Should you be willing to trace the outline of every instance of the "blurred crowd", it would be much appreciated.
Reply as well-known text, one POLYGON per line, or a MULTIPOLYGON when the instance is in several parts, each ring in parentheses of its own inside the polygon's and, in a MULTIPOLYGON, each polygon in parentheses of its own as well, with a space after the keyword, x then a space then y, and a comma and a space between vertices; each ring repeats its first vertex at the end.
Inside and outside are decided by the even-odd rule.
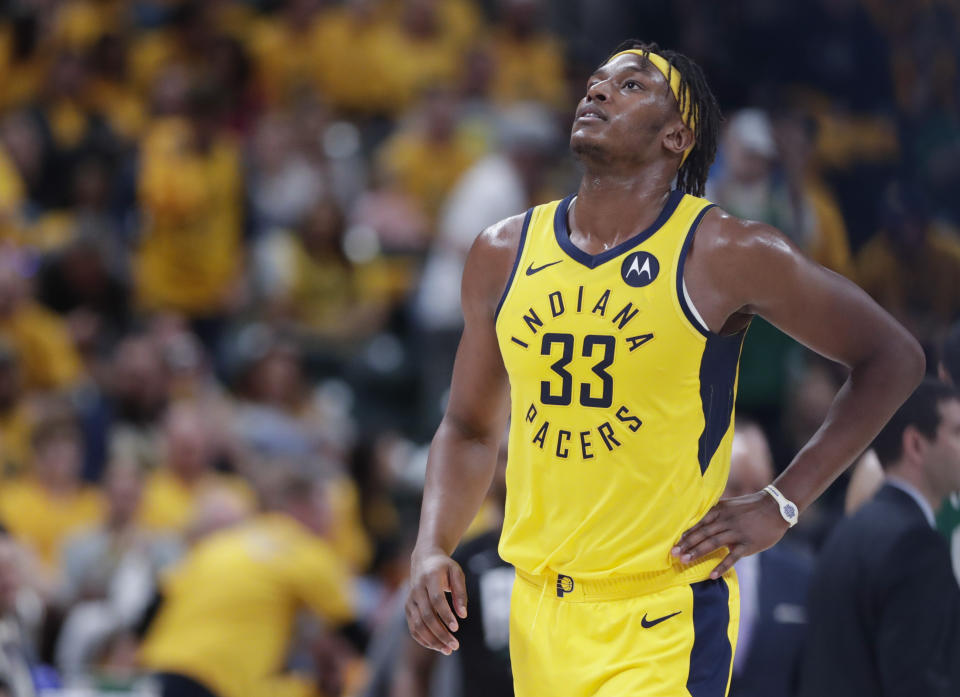
MULTIPOLYGON (((960 11, 947 0, 823 0, 787 2, 466 0, 0 0, 0 544, 0 696, 32 695, 31 688, 137 689, 144 673, 187 673, 215 640, 196 627, 215 626, 238 644, 265 625, 262 651, 211 656, 205 677, 223 696, 418 693, 376 678, 403 657, 377 638, 392 637, 416 525, 428 442, 442 411, 460 328, 459 279, 470 243, 486 225, 572 191, 579 177, 565 140, 587 77, 621 39, 636 36, 687 53, 702 65, 727 117, 707 196, 735 215, 773 223, 817 261, 858 283, 922 340, 934 369, 951 324, 960 314, 960 11), (232 618, 222 587, 238 587, 236 598, 275 587, 276 612, 220 625, 177 602, 194 592, 232 618), (299 605, 315 611, 310 621, 294 612, 299 605)), ((769 437, 774 471, 781 468, 821 422, 844 374, 756 320, 744 348, 738 405, 769 437)), ((845 476, 793 534, 796 544, 816 550, 843 512, 845 476)), ((498 527, 496 494, 471 528, 479 538, 498 527)))

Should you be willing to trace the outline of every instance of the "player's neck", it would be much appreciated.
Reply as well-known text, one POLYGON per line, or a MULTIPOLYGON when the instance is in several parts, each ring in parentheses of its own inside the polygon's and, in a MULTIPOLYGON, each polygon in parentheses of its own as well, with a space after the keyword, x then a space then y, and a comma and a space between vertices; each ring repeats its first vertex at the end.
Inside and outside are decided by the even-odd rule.
POLYGON ((574 208, 569 221, 571 233, 589 239, 599 240, 612 246, 621 242, 646 228, 656 220, 666 202, 671 190, 672 177, 668 178, 664 172, 650 171, 623 176, 615 174, 598 174, 588 171, 581 180, 574 208))

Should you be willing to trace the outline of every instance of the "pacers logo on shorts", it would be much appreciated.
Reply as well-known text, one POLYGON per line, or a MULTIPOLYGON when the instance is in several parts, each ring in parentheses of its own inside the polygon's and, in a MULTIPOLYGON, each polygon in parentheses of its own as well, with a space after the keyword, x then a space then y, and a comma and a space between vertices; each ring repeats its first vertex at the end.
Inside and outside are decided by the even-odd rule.
POLYGON ((562 598, 564 594, 572 592, 574 588, 574 580, 570 577, 562 574, 558 574, 557 579, 557 597, 562 598))
POLYGON ((621 266, 621 275, 625 283, 636 288, 648 285, 656 278, 659 272, 659 261, 649 252, 642 251, 632 253, 625 257, 621 266))

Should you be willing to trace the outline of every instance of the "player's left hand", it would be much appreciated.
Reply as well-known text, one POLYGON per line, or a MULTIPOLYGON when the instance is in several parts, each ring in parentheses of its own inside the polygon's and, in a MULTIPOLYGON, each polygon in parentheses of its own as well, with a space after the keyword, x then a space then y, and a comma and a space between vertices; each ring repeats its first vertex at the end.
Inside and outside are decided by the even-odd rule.
POLYGON ((778 505, 769 494, 762 492, 721 500, 694 526, 685 532, 670 552, 684 564, 692 563, 718 549, 726 547, 729 553, 710 574, 711 579, 719 578, 741 558, 767 549, 781 539, 789 525, 780 514, 778 505))

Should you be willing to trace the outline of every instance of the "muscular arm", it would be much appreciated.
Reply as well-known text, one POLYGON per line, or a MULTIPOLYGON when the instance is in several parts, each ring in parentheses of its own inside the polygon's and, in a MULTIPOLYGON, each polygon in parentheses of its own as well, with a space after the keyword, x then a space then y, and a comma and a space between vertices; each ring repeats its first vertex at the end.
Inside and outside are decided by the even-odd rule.
MULTIPOLYGON (((914 338, 855 284, 809 260, 778 231, 767 225, 740 220, 716 209, 705 217, 684 274, 691 297, 710 329, 721 333, 741 327, 750 316, 759 315, 813 351, 846 366, 850 372, 821 427, 777 479, 775 485, 804 511, 870 443, 885 423, 916 386, 924 373, 923 352, 914 338)), ((772 497, 762 493, 722 501, 682 538, 674 552, 684 560, 693 560, 725 545, 731 552, 716 570, 719 575, 742 556, 760 551, 774 544, 787 528, 772 497)))
POLYGON ((445 594, 450 592, 458 615, 465 618, 467 601, 461 568, 449 557, 479 509, 491 483, 507 417, 508 381, 495 335, 494 314, 516 256, 522 217, 508 219, 484 231, 471 248, 464 271, 462 297, 465 325, 455 362, 447 410, 432 442, 429 455, 418 538, 411 560, 411 589, 406 608, 407 618, 412 636, 423 646, 447 653, 459 647, 451 632, 459 626, 447 602, 445 594))

